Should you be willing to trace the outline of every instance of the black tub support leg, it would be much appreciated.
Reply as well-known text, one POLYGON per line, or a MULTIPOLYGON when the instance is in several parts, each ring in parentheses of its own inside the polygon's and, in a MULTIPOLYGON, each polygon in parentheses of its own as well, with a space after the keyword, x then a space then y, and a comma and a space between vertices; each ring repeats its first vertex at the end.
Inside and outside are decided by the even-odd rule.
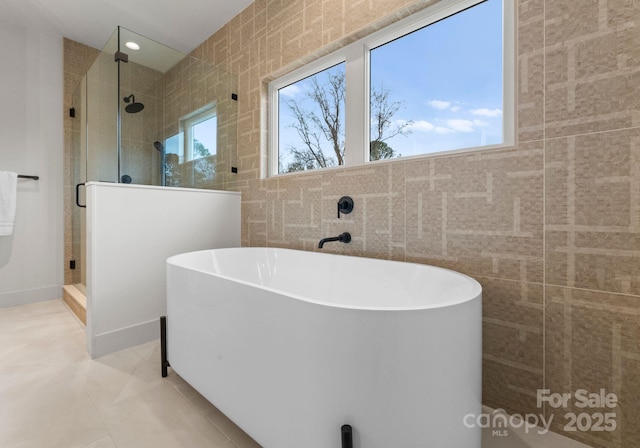
POLYGON ((167 316, 160 316, 160 328, 161 350, 161 372, 163 378, 168 376, 168 372, 167 370, 170 365, 168 361, 167 354, 167 316))
POLYGON ((343 425, 341 428, 341 432, 342 448, 353 448, 352 426, 348 425, 343 425))

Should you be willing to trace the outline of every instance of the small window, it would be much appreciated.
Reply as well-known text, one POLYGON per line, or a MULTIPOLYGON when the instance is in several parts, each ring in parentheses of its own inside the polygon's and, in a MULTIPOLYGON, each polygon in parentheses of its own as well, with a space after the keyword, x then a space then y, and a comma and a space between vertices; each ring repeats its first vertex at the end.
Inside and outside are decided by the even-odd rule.
POLYGON ((514 35, 513 2, 501 0, 461 0, 456 2, 441 2, 360 40, 270 83, 269 175, 348 165, 353 166, 381 160, 424 155, 448 151, 476 149, 514 145, 514 35))
POLYGON ((183 121, 183 126, 185 141, 184 147, 186 161, 196 160, 215 155, 217 148, 217 119, 215 106, 211 105, 191 116, 183 121))
POLYGON ((211 185, 216 180, 217 156, 217 117, 215 104, 210 104, 184 117, 180 121, 179 133, 170 137, 165 140, 165 151, 164 160, 165 186, 198 187, 211 185))

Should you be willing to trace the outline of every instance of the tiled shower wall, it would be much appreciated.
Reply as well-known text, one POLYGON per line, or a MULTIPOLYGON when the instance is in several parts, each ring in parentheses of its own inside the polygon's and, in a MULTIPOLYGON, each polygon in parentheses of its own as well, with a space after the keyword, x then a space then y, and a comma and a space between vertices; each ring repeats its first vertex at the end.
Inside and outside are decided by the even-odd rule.
MULTIPOLYGON (((121 116, 121 155, 121 175, 126 174, 132 176, 132 183, 148 185, 158 185, 160 175, 160 156, 153 144, 155 140, 161 140, 162 106, 162 84, 158 82, 163 78, 163 73, 136 63, 131 62, 121 65, 120 78, 120 96, 124 97, 134 94, 136 101, 144 104, 144 111, 132 114, 122 111, 121 116)), ((100 81, 115 83, 115 79, 106 79, 100 81)), ((116 123, 117 114, 113 113, 112 122, 116 123)), ((108 72, 107 78, 113 78, 113 72, 108 72)), ((110 57, 106 63, 113 64, 110 57)), ((107 107, 105 112, 111 112, 111 108, 107 107)), ((112 170, 117 169, 113 163, 112 170)), ((109 148, 114 145, 104 145, 109 148)))
POLYGON ((184 118, 210 104, 215 102, 217 122, 217 146, 214 166, 216 174, 210 181, 196 179, 193 175, 194 166, 206 160, 198 160, 180 164, 175 174, 180 186, 189 187, 226 190, 234 188, 236 175, 231 172, 231 167, 236 167, 237 127, 237 103, 230 95, 237 92, 237 78, 218 68, 193 57, 186 57, 167 71, 158 83, 158 91, 162 90, 164 112, 159 127, 163 140, 181 132, 180 123, 184 118))
POLYGON ((518 413, 554 414, 554 428, 562 433, 567 409, 536 408, 536 389, 550 388, 553 392, 573 392, 581 388, 598 393, 601 388, 617 394, 621 405, 614 409, 588 409, 589 413, 615 411, 617 430, 610 432, 566 432, 569 436, 599 447, 640 447, 640 249, 640 1, 631 0, 517 0, 517 144, 514 148, 382 163, 353 168, 265 179, 261 177, 266 155, 266 84, 272 79, 434 2, 421 0, 257 0, 194 51, 194 55, 239 75, 238 189, 243 192, 243 245, 288 247, 315 251, 318 239, 350 230, 354 238, 350 245, 327 245, 325 251, 427 263, 455 269, 475 277, 483 284, 484 316, 483 355, 484 362, 483 399, 485 404, 518 413), (336 200, 347 193, 356 200, 355 212, 337 221, 336 200))

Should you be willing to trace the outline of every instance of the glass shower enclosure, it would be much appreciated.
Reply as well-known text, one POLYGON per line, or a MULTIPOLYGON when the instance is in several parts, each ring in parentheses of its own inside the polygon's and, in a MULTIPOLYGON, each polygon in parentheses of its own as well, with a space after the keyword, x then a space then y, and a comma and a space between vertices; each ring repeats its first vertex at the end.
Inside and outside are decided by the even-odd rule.
POLYGON ((73 234, 74 282, 81 291, 86 286, 84 183, 93 181, 123 183, 157 186, 229 190, 235 187, 236 165, 237 79, 217 67, 168 47, 122 27, 118 26, 75 91, 72 99, 75 112, 72 133, 72 158, 74 182, 77 186, 72 218, 73 234))

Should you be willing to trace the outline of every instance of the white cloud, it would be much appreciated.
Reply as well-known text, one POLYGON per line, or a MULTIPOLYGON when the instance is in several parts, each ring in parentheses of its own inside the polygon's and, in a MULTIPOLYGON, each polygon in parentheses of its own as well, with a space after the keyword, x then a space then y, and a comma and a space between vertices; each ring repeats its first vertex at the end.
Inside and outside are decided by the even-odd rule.
POLYGON ((472 121, 460 119, 453 119, 445 121, 451 130, 467 133, 475 131, 473 127, 474 123, 472 121))
POLYGON ((471 110, 471 113, 475 115, 483 116, 493 118, 498 117, 502 115, 502 110, 497 108, 496 109, 480 108, 478 109, 471 110))
MULTIPOLYGON (((472 120, 460 119, 450 119, 443 122, 447 125, 436 125, 431 122, 424 120, 416 120, 408 126, 408 129, 415 132, 432 132, 443 135, 447 134, 451 134, 456 132, 469 133, 476 131, 476 128, 489 126, 490 124, 485 121, 477 119, 472 120)), ((397 127, 405 126, 408 122, 405 120, 396 120, 395 123, 397 127)), ((435 120, 439 122, 441 120, 435 120)))
POLYGON ((427 121, 423 120, 418 120, 413 123, 410 127, 411 130, 419 132, 428 132, 433 131, 435 127, 434 126, 433 124, 427 121))
POLYGON ((295 84, 292 84, 280 90, 279 91, 280 94, 291 98, 295 98, 298 94, 302 92, 301 88, 295 84))
POLYGON ((434 108, 440 110, 445 110, 450 108, 452 103, 449 101, 436 100, 432 100, 428 102, 429 105, 434 108))
POLYGON ((454 106, 449 109, 453 112, 458 112, 461 108, 460 106, 454 106))

